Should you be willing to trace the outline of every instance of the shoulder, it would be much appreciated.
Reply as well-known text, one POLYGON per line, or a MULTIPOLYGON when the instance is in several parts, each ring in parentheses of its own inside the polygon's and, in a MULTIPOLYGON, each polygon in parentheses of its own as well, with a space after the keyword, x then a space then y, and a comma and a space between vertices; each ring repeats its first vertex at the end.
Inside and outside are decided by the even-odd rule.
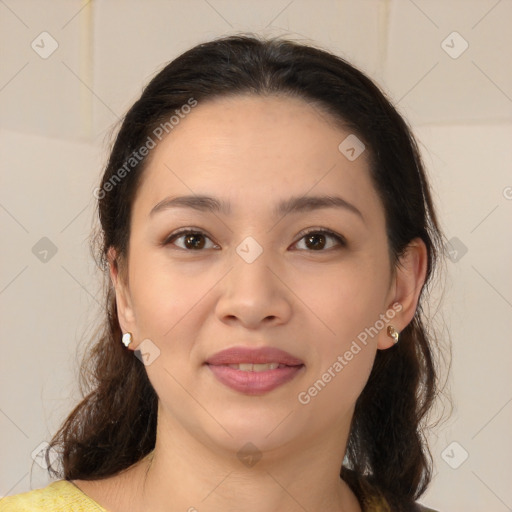
MULTIPOLYGON (((381 492, 374 488, 368 481, 366 477, 358 476, 353 470, 342 466, 342 477, 349 485, 361 504, 361 508, 363 512, 393 512, 393 508, 381 492)), ((415 503, 407 508, 407 512, 438 512, 419 503, 415 503)))
POLYGON ((43 488, 3 498, 0 499, 0 512, 38 512, 42 511, 49 512, 108 512, 95 502, 69 481, 63 480, 58 480, 43 488))

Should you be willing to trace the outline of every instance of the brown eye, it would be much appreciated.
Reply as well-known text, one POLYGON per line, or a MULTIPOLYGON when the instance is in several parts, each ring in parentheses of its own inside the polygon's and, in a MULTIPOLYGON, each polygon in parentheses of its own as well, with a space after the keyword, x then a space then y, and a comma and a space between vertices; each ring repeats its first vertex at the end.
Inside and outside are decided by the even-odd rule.
POLYGON ((184 230, 170 236, 164 243, 164 245, 174 244, 181 249, 191 251, 199 251, 205 248, 213 248, 217 246, 211 242, 210 238, 200 231, 184 230), (211 245, 207 246, 207 241, 210 241, 211 245), (180 244, 174 242, 181 240, 180 244))
POLYGON ((187 248, 194 249, 202 249, 205 245, 204 236, 200 234, 190 234, 185 236, 184 237, 184 244, 187 248))
POLYGON ((345 240, 340 236, 330 231, 324 230, 310 230, 310 231, 302 234, 302 237, 297 244, 303 240, 306 248, 311 251, 322 251, 326 249, 330 249, 337 246, 346 246, 345 240))

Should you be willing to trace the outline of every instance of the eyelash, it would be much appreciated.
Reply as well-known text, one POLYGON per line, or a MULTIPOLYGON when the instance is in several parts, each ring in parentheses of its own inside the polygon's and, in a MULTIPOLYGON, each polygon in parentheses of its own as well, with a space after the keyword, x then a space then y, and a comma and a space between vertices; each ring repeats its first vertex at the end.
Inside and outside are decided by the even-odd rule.
MULTIPOLYGON (((333 232, 322 228, 315 228, 302 231, 297 235, 300 237, 297 243, 310 234, 318 234, 330 237, 337 241, 337 242, 340 247, 346 247, 347 243, 344 237, 333 232)), ((207 234, 202 231, 189 228, 184 228, 172 234, 164 240, 162 245, 165 246, 169 245, 177 239, 185 235, 201 235, 211 240, 211 239, 207 234)), ((307 252, 326 252, 334 248, 328 248, 330 249, 312 250, 307 250, 307 252)), ((180 247, 179 249, 188 252, 202 252, 203 250, 184 249, 180 247)))

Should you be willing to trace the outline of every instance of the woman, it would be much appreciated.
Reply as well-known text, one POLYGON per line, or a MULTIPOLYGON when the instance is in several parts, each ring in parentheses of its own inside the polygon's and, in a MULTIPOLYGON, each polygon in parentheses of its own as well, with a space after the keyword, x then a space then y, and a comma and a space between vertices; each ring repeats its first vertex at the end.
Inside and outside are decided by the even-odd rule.
POLYGON ((407 125, 378 88, 366 76, 341 59, 323 50, 280 39, 264 40, 247 36, 232 36, 194 47, 169 64, 151 81, 124 119, 96 194, 101 224, 99 253, 108 277, 105 329, 90 354, 90 391, 56 434, 49 448, 60 452, 62 468, 50 468, 51 474, 62 479, 45 488, 2 500, 0 510, 40 510, 177 511, 394 511, 427 510, 416 502, 431 481, 431 458, 423 438, 423 423, 438 392, 433 341, 426 329, 421 305, 443 244, 421 158, 407 125))

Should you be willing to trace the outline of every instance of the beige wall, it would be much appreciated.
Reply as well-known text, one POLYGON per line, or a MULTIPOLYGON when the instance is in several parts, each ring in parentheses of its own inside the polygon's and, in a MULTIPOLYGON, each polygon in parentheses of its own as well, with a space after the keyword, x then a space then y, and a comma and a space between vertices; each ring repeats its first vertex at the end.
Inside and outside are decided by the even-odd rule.
POLYGON ((505 511, 512 507, 509 462, 512 458, 510 427, 512 416, 512 381, 510 370, 512 355, 512 236, 512 66, 512 2, 508 0, 318 0, 243 0, 139 1, 6 0, 0 3, 0 220, 2 228, 0 291, 2 355, 0 359, 0 496, 20 492, 47 484, 45 473, 30 457, 39 445, 49 439, 77 397, 75 353, 92 330, 101 299, 99 281, 87 245, 93 214, 93 193, 107 155, 107 132, 135 99, 146 82, 162 65, 190 46, 215 36, 247 30, 270 35, 284 34, 319 43, 349 59, 381 84, 414 128, 431 175, 443 227, 455 246, 467 248, 447 262, 448 280, 438 322, 446 320, 453 343, 453 367, 450 381, 455 404, 453 415, 431 438, 437 475, 423 502, 444 511, 505 511), (40 250, 54 246, 45 263, 35 256, 40 250))

